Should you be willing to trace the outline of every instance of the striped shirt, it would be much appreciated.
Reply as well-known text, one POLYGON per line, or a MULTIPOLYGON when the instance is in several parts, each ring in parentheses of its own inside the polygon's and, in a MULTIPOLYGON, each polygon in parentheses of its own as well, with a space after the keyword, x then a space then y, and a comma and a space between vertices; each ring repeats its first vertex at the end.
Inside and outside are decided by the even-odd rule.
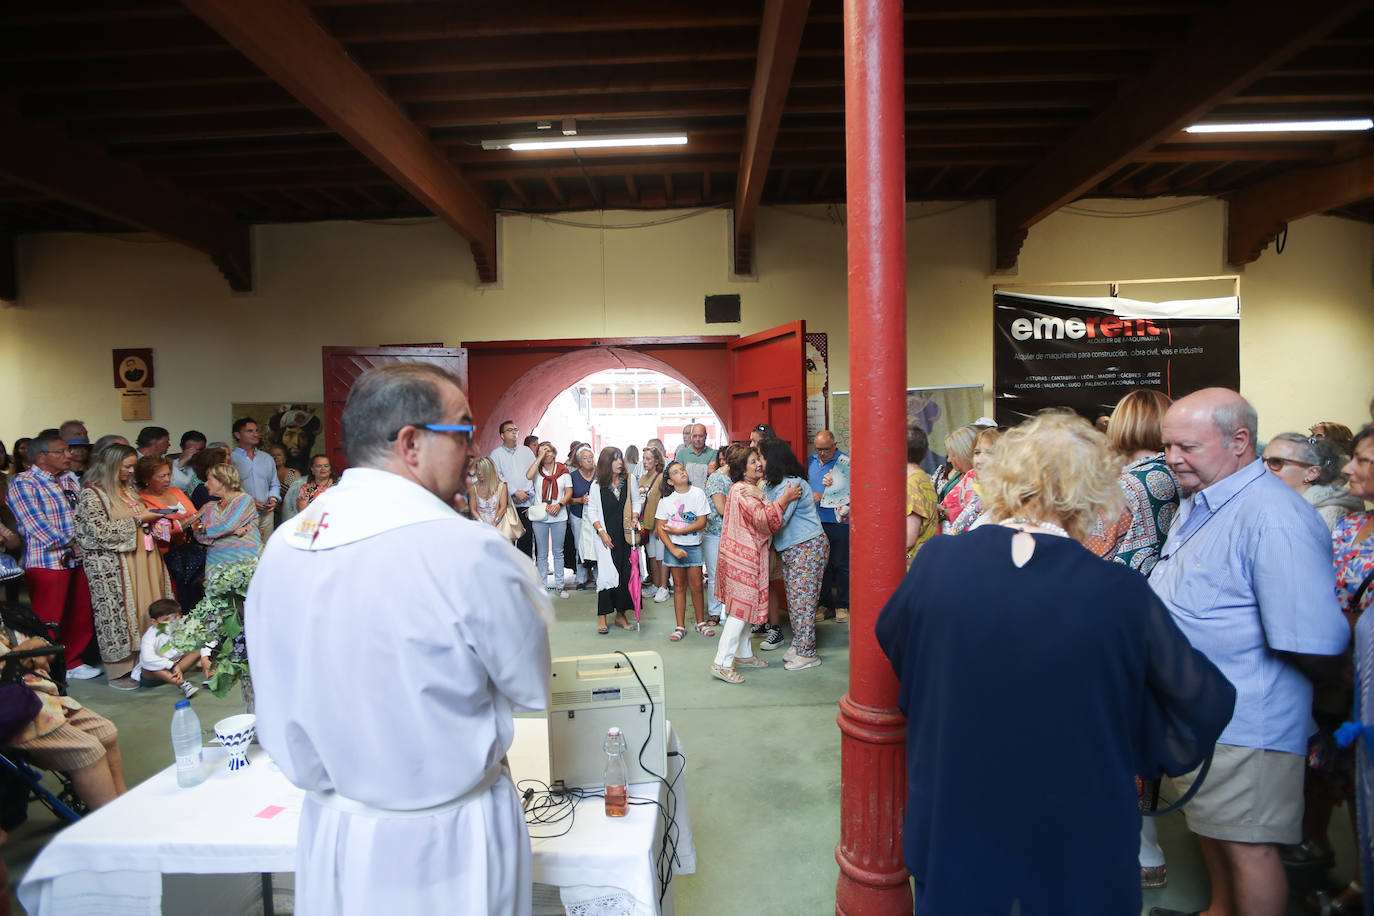
POLYGON ((1192 645, 1207 656, 1237 689, 1234 714, 1218 743, 1302 754, 1315 727, 1311 716, 1312 686, 1286 653, 1339 655, 1351 637, 1336 600, 1330 534, 1315 510, 1257 460, 1185 499, 1148 580, 1192 645))
POLYGON ((24 542, 23 565, 25 569, 64 570, 78 565, 72 556, 70 544, 74 536, 74 508, 80 487, 75 475, 69 471, 56 476, 36 466, 17 475, 12 481, 9 492, 9 502, 15 514, 24 542))

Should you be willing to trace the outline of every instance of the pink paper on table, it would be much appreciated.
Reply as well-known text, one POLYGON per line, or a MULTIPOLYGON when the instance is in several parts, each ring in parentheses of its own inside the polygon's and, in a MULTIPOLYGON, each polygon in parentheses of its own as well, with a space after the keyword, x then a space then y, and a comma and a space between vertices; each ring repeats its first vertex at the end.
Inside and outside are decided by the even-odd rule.
POLYGON ((281 806, 271 805, 256 814, 255 817, 259 818, 268 819, 275 817, 286 809, 281 806))

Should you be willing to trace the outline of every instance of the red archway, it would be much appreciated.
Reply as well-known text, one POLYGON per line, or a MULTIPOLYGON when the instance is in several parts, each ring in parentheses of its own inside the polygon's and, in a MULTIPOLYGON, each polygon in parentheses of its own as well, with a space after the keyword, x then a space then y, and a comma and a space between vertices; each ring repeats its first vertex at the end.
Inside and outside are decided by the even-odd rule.
POLYGON ((714 337, 528 341, 464 342, 469 362, 469 400, 478 429, 477 449, 482 454, 499 445, 498 423, 511 418, 524 430, 530 430, 557 395, 586 376, 605 369, 636 368, 656 370, 698 391, 719 417, 728 417, 727 343, 736 339, 731 336, 714 337))

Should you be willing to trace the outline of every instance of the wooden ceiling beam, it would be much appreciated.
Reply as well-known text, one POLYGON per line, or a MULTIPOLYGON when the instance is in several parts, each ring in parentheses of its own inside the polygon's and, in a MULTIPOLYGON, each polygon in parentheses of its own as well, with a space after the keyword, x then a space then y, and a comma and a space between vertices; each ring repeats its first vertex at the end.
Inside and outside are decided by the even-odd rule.
POLYGON ((427 2, 399 4, 388 7, 362 6, 333 10, 322 14, 322 19, 339 40, 346 43, 423 40, 433 38, 487 38, 555 34, 574 34, 621 30, 675 30, 702 27, 757 26, 760 17, 753 5, 721 0, 627 5, 613 0, 592 0, 570 7, 565 3, 542 1, 513 6, 427 2))
POLYGON ((14 234, 7 231, 0 231, 0 302, 15 304, 19 301, 18 267, 17 262, 17 242, 14 234))
POLYGON ((1182 44, 1160 58, 1146 75, 1122 91, 1088 124, 1074 132, 1008 189, 997 201, 996 269, 1009 271, 1015 264, 1027 229, 1183 127, 1201 117, 1310 44, 1324 37, 1364 6, 1363 0, 1314 0, 1297 6, 1286 0, 1233 0, 1207 17, 1182 44))
POLYGON ((528 207, 530 202, 528 194, 524 190, 519 181, 515 179, 507 179, 506 184, 509 189, 516 198, 522 207, 528 207))
POLYGON ((627 193, 630 200, 636 203, 639 201, 639 193, 637 189, 634 175, 627 173, 624 177, 627 193))
POLYGON ((568 201, 567 197, 556 179, 550 175, 545 177, 546 184, 554 198, 559 205, 566 206, 568 201))
POLYGON ((312 135, 319 137, 333 136, 335 132, 311 111, 302 110, 140 118, 116 117, 75 122, 71 127, 71 134, 99 140, 107 144, 138 144, 199 141, 230 140, 240 141, 260 137, 289 136, 293 138, 312 135))
POLYGON ((299 110, 304 106, 279 86, 269 82, 258 84, 165 87, 105 90, 83 90, 29 94, 25 100, 25 111, 37 117, 54 117, 69 121, 113 117, 157 117, 214 113, 289 110, 299 110))
POLYGON ((404 188, 469 242, 480 282, 495 283, 498 273, 495 216, 484 197, 465 180, 405 114, 349 56, 348 51, 328 33, 307 9, 290 0, 183 0, 188 7, 404 188))
POLYGON ((1227 228, 1227 253, 1229 263, 1237 267, 1253 262, 1288 223, 1309 215, 1346 206, 1374 195, 1374 150, 1361 156, 1338 163, 1286 171, 1228 196, 1227 228))
POLYGON ((0 136, 7 138, 0 145, 0 175, 79 208, 186 245, 208 255, 235 291, 252 290, 252 268, 248 226, 238 221, 230 212, 209 202, 190 197, 165 184, 153 180, 133 165, 112 160, 101 146, 72 140, 59 125, 23 116, 16 102, 0 99, 0 136))
POLYGON ((755 75, 747 112, 745 130, 738 168, 734 206, 734 274, 754 275, 753 240, 757 215, 794 69, 807 19, 809 0, 765 0, 763 22, 760 30, 755 75))

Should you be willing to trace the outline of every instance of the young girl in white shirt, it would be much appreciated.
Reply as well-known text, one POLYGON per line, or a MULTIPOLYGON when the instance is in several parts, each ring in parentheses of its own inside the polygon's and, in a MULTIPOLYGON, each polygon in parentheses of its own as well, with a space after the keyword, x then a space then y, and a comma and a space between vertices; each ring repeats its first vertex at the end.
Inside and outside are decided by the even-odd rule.
POLYGON ((708 637, 715 637, 715 630, 706 622, 702 570, 702 533, 707 524, 710 507, 703 489, 691 485, 685 466, 681 462, 673 461, 667 467, 656 512, 656 535, 664 546, 663 564, 671 573, 674 586, 673 596, 676 625, 669 639, 679 642, 685 634, 685 616, 687 591, 690 587, 698 634, 708 637))

